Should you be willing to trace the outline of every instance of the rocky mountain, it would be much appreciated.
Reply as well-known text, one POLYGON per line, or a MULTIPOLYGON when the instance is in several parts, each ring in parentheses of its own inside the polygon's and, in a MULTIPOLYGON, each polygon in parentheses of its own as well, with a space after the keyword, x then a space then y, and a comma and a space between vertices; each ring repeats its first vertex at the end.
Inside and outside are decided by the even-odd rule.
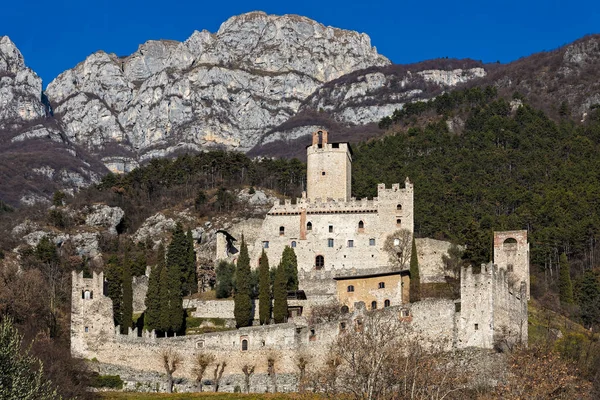
POLYGON ((179 149, 199 150, 219 146, 245 151, 256 145, 264 132, 284 122, 297 112, 302 102, 324 83, 353 71, 368 67, 390 65, 389 61, 371 46, 369 37, 364 34, 324 26, 307 18, 296 16, 269 16, 259 11, 229 18, 215 34, 195 31, 185 42, 165 41, 150 41, 140 46, 134 54, 122 58, 102 52, 95 53, 74 68, 63 73, 48 85, 47 94, 56 116, 60 121, 68 138, 98 154, 109 168, 119 171, 128 170, 148 158, 167 155, 179 149), (115 145, 121 148, 128 156, 113 154, 115 145))
POLYGON ((6 36, 0 41, 0 136, 3 141, 1 163, 4 176, 12 178, 9 197, 2 181, 0 197, 14 203, 28 201, 26 196, 48 197, 54 187, 62 185, 72 189, 89 184, 105 171, 126 172, 152 158, 215 148, 233 149, 261 156, 300 156, 308 135, 318 127, 336 131, 336 139, 355 142, 384 134, 377 126, 377 122, 408 102, 430 99, 448 90, 475 85, 495 85, 505 97, 517 91, 532 104, 556 116, 560 103, 565 102, 574 119, 583 120, 592 106, 600 102, 600 84, 597 75, 600 58, 600 36, 590 36, 553 51, 536 54, 505 65, 483 63, 471 60, 436 59, 410 65, 393 65, 372 46, 367 35, 322 25, 308 18, 292 15, 277 16, 253 12, 227 19, 216 33, 195 31, 186 41, 153 40, 140 45, 137 51, 125 57, 98 51, 50 82, 43 96, 40 78, 25 66, 21 54, 6 36), (62 156, 43 162, 43 157, 23 156, 23 150, 13 152, 15 148, 38 152, 54 149, 62 156), (37 183, 28 185, 38 177, 57 183, 39 189, 37 183))
POLYGON ((42 93, 42 81, 33 71, 25 66, 23 56, 10 39, 4 35, 0 40, 0 199, 11 204, 30 204, 40 201, 46 201, 56 189, 73 191, 97 181, 106 170, 104 166, 88 155, 86 151, 70 141, 64 134, 61 126, 48 113, 42 93))

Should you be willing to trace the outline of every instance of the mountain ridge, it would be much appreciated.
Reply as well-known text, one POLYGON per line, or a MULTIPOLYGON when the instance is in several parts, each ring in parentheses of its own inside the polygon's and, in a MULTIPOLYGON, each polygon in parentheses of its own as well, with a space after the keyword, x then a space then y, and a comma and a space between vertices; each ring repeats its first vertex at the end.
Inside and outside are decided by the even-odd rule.
MULTIPOLYGON (((376 124, 407 103, 428 100, 455 88, 494 85, 504 97, 517 92, 551 115, 557 114, 560 102, 566 102, 575 119, 584 120, 590 108, 600 102, 600 92, 595 70, 600 63, 600 35, 592 35, 549 52, 537 53, 508 64, 486 64, 472 60, 439 59, 404 65, 392 64, 373 47, 367 34, 325 26, 306 17, 294 15, 274 16, 258 11, 228 18, 216 32, 195 31, 183 42, 164 39, 146 41, 131 55, 121 56, 98 51, 54 79, 41 95, 41 81, 25 64, 21 54, 7 36, 1 41, 12 44, 0 47, 0 72, 5 98, 18 99, 0 110, 0 130, 6 141, 28 147, 28 139, 50 140, 70 148, 81 168, 94 164, 92 169, 74 171, 85 178, 80 179, 83 185, 91 184, 107 171, 126 172, 153 158, 212 149, 240 150, 255 156, 301 156, 289 146, 302 145, 313 130, 325 128, 335 131, 340 140, 356 142, 385 134, 376 124), (27 101, 18 100, 25 87, 24 83, 31 82, 27 101), (32 121, 38 121, 37 128, 31 127, 32 121), (7 59, 13 60, 9 69, 7 59)), ((50 187, 78 190, 69 180, 50 187)), ((38 190, 37 199, 50 197, 52 188, 38 190)), ((41 168, 45 166, 28 167, 24 160, 23 169, 41 168)), ((5 190, 0 188, 0 196, 6 197, 5 190)))

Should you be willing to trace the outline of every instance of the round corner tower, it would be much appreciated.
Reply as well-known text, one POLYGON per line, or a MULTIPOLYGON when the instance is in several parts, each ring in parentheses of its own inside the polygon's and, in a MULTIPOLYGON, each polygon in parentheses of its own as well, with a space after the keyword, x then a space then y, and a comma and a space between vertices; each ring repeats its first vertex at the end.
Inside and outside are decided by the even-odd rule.
POLYGON ((313 132, 312 145, 307 147, 307 198, 313 200, 319 198, 324 202, 329 198, 338 201, 348 201, 351 196, 351 166, 352 158, 351 149, 348 143, 328 143, 328 132, 323 130, 313 132))

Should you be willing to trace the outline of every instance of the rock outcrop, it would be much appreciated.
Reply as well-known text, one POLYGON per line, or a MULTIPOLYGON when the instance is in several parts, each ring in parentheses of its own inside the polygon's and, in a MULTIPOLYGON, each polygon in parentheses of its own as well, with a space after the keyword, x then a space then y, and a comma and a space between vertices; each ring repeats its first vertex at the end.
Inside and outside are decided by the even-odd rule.
POLYGON ((0 36, 0 175, 2 179, 0 183, 0 199, 13 204, 32 204, 38 202, 46 202, 55 190, 73 191, 97 181, 104 170, 103 166, 91 158, 75 144, 65 137, 62 128, 51 117, 49 108, 44 104, 42 92, 42 81, 32 70, 26 67, 21 53, 7 36, 0 36))
POLYGON ((69 139, 101 155, 105 163, 114 170, 127 169, 136 165, 132 160, 142 161, 152 157, 162 156, 181 149, 197 150, 220 146, 244 151, 253 147, 267 130, 284 122, 297 112, 302 102, 324 83, 353 71, 374 66, 384 66, 391 63, 373 48, 367 35, 325 26, 307 18, 291 15, 273 16, 258 11, 230 18, 214 33, 196 31, 183 43, 162 40, 147 42, 129 57, 121 58, 102 52, 95 53, 74 68, 63 73, 48 85, 47 93, 69 139), (106 148, 116 144, 133 154, 122 166, 106 148))

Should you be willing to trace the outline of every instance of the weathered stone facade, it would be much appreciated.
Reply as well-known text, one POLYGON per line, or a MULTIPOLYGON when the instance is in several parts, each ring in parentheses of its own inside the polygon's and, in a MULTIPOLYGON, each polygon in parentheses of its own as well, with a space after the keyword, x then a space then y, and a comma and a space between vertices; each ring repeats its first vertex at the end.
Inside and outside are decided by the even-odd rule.
POLYGON ((521 282, 525 282, 527 291, 527 299, 530 295, 529 290, 530 277, 529 272, 529 244, 527 240, 527 230, 520 230, 518 231, 510 231, 494 232, 494 262, 499 268, 503 269, 509 273, 509 279, 512 283, 517 285, 521 282))

